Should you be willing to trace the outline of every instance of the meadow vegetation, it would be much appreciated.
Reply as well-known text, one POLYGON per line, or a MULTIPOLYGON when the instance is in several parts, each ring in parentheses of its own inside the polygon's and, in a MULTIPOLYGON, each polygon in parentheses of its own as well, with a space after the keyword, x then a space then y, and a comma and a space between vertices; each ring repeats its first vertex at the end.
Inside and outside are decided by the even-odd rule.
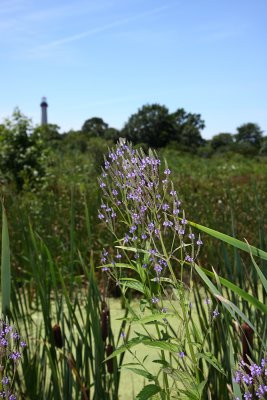
MULTIPOLYGON (((114 146, 119 134, 102 124, 102 134, 87 135, 88 123, 82 131, 59 135, 57 126, 32 128, 29 120, 17 112, 11 121, 0 128, 2 220, 1 285, 2 311, 17 328, 27 344, 14 375, 13 387, 18 399, 119 399, 122 365, 145 381, 136 399, 210 399, 265 398, 266 331, 267 257, 266 229, 267 159, 264 153, 264 140, 242 144, 242 151, 236 151, 237 144, 222 136, 224 145, 200 143, 192 153, 185 143, 170 142, 155 153, 147 150, 149 143, 144 143, 144 153, 137 143, 133 148, 123 142, 114 146), (109 297, 120 296, 122 303, 122 319, 118 322, 115 336, 109 306, 109 297), (146 360, 146 349, 156 350, 153 362, 146 360)), ((101 121, 90 121, 89 127, 97 132, 101 121)))

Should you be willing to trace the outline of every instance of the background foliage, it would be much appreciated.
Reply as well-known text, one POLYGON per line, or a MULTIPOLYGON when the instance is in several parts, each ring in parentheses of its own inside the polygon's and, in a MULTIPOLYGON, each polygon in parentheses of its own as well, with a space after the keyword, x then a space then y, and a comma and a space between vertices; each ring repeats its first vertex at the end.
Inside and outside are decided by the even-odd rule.
MULTIPOLYGON (((188 219, 248 242, 263 250, 267 250, 266 233, 267 210, 266 206, 267 176, 266 140, 257 124, 241 125, 236 134, 222 133, 214 136, 211 141, 204 141, 201 137, 201 130, 204 125, 200 115, 187 113, 183 108, 172 114, 162 105, 143 106, 137 114, 132 116, 121 132, 109 127, 105 122, 94 117, 79 131, 60 134, 57 125, 33 127, 30 120, 18 110, 0 126, 0 170, 1 196, 4 201, 8 223, 11 253, 11 271, 13 315, 18 325, 22 327, 30 342, 23 369, 24 373, 18 379, 17 388, 21 388, 21 398, 49 398, 54 388, 53 398, 62 398, 62 391, 67 389, 78 399, 87 389, 87 383, 101 378, 101 374, 105 374, 103 386, 99 387, 108 399, 116 398, 119 381, 119 374, 111 378, 107 370, 100 372, 94 367, 95 357, 105 357, 106 345, 116 343, 110 330, 109 343, 103 343, 102 337, 90 358, 92 363, 86 371, 82 370, 87 350, 93 344, 84 339, 85 347, 69 333, 73 325, 78 330, 101 331, 102 306, 108 287, 108 294, 117 295, 118 291, 114 284, 105 285, 99 272, 90 275, 94 265, 99 265, 103 247, 113 249, 112 237, 97 217, 97 211, 100 206, 100 197, 97 179, 106 154, 119 135, 133 135, 132 139, 137 147, 144 142, 146 150, 153 142, 162 161, 166 159, 172 172, 174 184, 188 219), (66 339, 66 346, 62 352, 55 346, 52 327, 59 322, 66 339), (82 303, 88 308, 89 320, 85 320, 79 308, 80 299, 77 294, 71 298, 65 290, 71 286, 82 294, 82 303), (43 394, 43 385, 48 369, 53 377, 43 394), (50 299, 54 300, 57 292, 56 309, 50 307, 50 299), (90 291, 94 291, 94 305, 90 304, 89 281, 90 291), (28 379, 35 374, 34 384, 28 379), (89 375, 92 371, 100 376, 89 375), (39 315, 37 324, 34 315, 39 315), (77 353, 73 353, 73 346, 77 349, 77 353), (97 318, 98 324, 92 324, 97 318)), ((265 293, 259 283, 249 254, 232 248, 202 232, 203 248, 197 263, 211 272, 213 267, 220 276, 231 281, 244 291, 264 301, 265 293)), ((230 340, 234 343, 236 353, 241 352, 240 337, 235 331, 228 315, 224 314, 216 323, 216 342, 209 340, 210 349, 226 370, 232 367, 230 355, 223 350, 230 340)), ((250 318, 260 332, 266 330, 260 310, 254 310, 249 303, 240 300, 239 294, 225 288, 229 300, 241 307, 243 313, 250 318)), ((223 399, 231 398, 227 386, 232 376, 228 374, 224 379, 211 372, 209 378, 214 399, 221 392, 223 399)), ((195 303, 201 324, 205 319, 205 310, 201 305, 202 297, 197 290, 195 303)), ((255 356, 260 357, 260 341, 255 340, 255 356)), ((259 266, 266 275, 266 261, 260 258, 259 266)), ((199 276, 196 280, 201 287, 201 280, 199 276)))

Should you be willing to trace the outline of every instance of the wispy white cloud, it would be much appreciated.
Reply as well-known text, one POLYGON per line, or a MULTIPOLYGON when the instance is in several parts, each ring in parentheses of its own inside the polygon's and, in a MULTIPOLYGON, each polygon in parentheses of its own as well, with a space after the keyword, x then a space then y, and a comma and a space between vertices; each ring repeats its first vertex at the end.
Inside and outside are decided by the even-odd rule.
POLYGON ((26 42, 31 34, 35 34, 35 41, 47 36, 46 34, 54 31, 57 31, 58 27, 68 24, 71 26, 71 22, 76 21, 82 16, 93 15, 103 12, 104 9, 107 13, 112 2, 108 3, 101 1, 92 3, 85 0, 76 0, 75 2, 65 3, 64 2, 59 5, 50 5, 44 2, 44 7, 40 6, 40 3, 29 0, 0 0, 0 41, 3 43, 12 43, 22 39, 26 42))
POLYGON ((90 13, 98 12, 104 9, 107 10, 107 5, 102 2, 94 3, 86 1, 76 1, 71 3, 53 6, 52 7, 44 8, 36 10, 24 15, 24 20, 29 22, 36 23, 40 22, 45 23, 51 22, 56 19, 56 20, 60 20, 68 18, 72 18, 90 13))
POLYGON ((75 53, 75 48, 66 45, 109 31, 119 31, 119 28, 126 26, 133 22, 155 16, 156 17, 166 10, 173 6, 176 2, 170 2, 166 5, 151 8, 142 13, 130 13, 129 8, 126 15, 121 14, 120 18, 113 17, 118 15, 118 7, 124 4, 125 0, 116 0, 115 2, 110 0, 103 0, 96 2, 90 2, 83 0, 58 4, 53 7, 48 0, 48 5, 44 8, 37 7, 35 2, 28 0, 4 0, 4 7, 6 14, 1 13, 0 7, 0 41, 2 48, 6 48, 9 54, 18 59, 52 59, 59 52, 64 53, 64 61, 71 54, 75 53), (91 28, 60 37, 58 33, 64 29, 69 33, 73 27, 82 26, 86 22, 91 21, 91 28))
POLYGON ((169 7, 163 6, 161 7, 155 8, 144 13, 140 14, 130 17, 123 18, 85 31, 81 32, 52 41, 39 46, 37 47, 40 51, 51 48, 61 46, 61 45, 77 41, 103 32, 108 31, 114 28, 122 26, 134 21, 157 14, 161 13, 165 9, 169 7))

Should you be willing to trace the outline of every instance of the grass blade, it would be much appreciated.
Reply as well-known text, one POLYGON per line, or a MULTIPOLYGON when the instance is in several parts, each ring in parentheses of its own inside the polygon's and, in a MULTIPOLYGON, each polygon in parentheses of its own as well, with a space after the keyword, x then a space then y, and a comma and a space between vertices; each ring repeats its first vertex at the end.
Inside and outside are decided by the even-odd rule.
POLYGON ((11 277, 10 256, 9 237, 7 219, 4 206, 2 203, 2 241, 1 264, 1 291, 2 311, 3 315, 7 315, 9 313, 10 309, 11 285, 11 277))
POLYGON ((253 255, 259 257, 264 260, 267 260, 267 252, 264 251, 257 248, 253 246, 248 247, 248 245, 240 240, 215 230, 190 221, 188 221, 189 224, 194 227, 210 235, 211 236, 216 238, 234 247, 249 253, 251 252, 253 255))

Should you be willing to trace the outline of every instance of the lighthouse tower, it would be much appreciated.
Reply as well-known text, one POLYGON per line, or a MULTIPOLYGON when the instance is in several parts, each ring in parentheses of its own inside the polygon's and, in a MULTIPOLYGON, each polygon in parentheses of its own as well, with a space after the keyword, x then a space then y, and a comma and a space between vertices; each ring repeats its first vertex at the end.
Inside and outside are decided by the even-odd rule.
POLYGON ((46 97, 43 97, 42 100, 41 105, 40 103, 41 109, 41 124, 42 126, 47 125, 47 110, 48 104, 46 100, 46 97))

